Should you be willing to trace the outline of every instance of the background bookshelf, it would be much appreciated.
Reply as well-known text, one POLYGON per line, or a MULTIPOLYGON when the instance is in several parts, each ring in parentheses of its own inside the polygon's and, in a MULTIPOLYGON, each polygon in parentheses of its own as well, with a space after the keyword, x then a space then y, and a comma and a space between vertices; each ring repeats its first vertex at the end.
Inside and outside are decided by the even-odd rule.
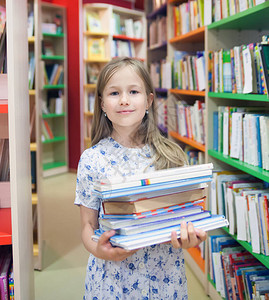
POLYGON ((90 144, 90 136, 91 126, 94 110, 94 96, 98 74, 105 64, 115 57, 120 56, 129 56, 146 61, 146 24, 144 12, 137 11, 106 4, 83 4, 83 26, 81 34, 81 38, 83 42, 81 57, 83 57, 83 61, 81 70, 82 74, 83 82, 81 106, 81 118, 82 122, 81 141, 82 141, 81 150, 88 148, 90 144))
POLYGON ((158 2, 153 0, 154 1, 147 1, 145 4, 147 23, 147 62, 148 66, 155 89, 156 94, 158 98, 158 125, 161 132, 166 136, 168 132, 167 127, 167 100, 168 90, 170 87, 169 82, 169 78, 162 75, 167 64, 167 21, 167 1, 162 1, 158 2))
MULTIPOLYGON (((213 23, 206 28, 206 51, 216 51, 222 49, 228 49, 245 44, 256 43, 261 43, 263 35, 268 35, 269 31, 269 27, 268 22, 264 22, 269 11, 269 3, 268 1, 213 23)), ((260 167, 254 166, 224 154, 214 149, 213 120, 213 112, 218 110, 218 106, 247 107, 259 107, 264 112, 269 110, 269 103, 267 95, 253 94, 241 94, 209 92, 207 88, 206 95, 207 127, 206 161, 213 162, 215 169, 224 170, 240 170, 244 172, 268 183, 269 181, 268 172, 260 167)), ((269 257, 262 254, 257 254, 252 251, 252 247, 248 242, 237 240, 237 235, 230 235, 228 229, 224 228, 220 233, 226 233, 233 237, 241 245, 255 257, 267 268, 269 268, 269 257)), ((208 294, 214 299, 221 299, 221 296, 217 293, 213 282, 209 279, 208 294)))
MULTIPOLYGON (((178 105, 179 101, 185 101, 181 104, 188 107, 184 114, 188 116, 189 120, 185 119, 183 124, 187 123, 191 124, 191 115, 194 111, 195 102, 199 100, 200 105, 204 106, 205 98, 205 92, 204 88, 198 89, 198 87, 188 85, 187 89, 182 86, 179 86, 179 82, 178 78, 185 75, 175 73, 176 65, 178 65, 175 54, 176 53, 184 53, 184 55, 195 55, 197 51, 204 51, 205 47, 205 28, 202 23, 196 24, 194 28, 189 28, 187 32, 183 32, 183 25, 181 29, 179 25, 183 23, 183 16, 179 17, 179 9, 181 5, 186 5, 187 2, 183 1, 168 1, 167 7, 168 33, 167 59, 171 64, 172 73, 171 84, 168 94, 168 137, 179 143, 186 153, 192 156, 191 152, 198 156, 194 163, 203 163, 205 160, 205 151, 206 149, 205 140, 198 140, 194 134, 186 133, 180 131, 180 125, 179 116, 180 114, 178 105)), ((200 248, 192 248, 185 252, 185 257, 186 261, 193 270, 199 280, 206 289, 208 285, 207 276, 206 278, 207 263, 205 257, 205 243, 200 248)), ((204 126, 204 134, 206 134, 206 127, 204 126)), ((205 69, 203 76, 205 79, 205 69)), ((198 114, 195 119, 199 119, 198 114)), ((199 111, 202 111, 200 106, 199 111)))
POLYGON ((0 5, 6 7, 7 29, 7 64, 8 74, 0 74, 0 139, 5 139, 9 141, 9 163, 10 183, 0 183, 1 196, 0 215, 0 246, 5 245, 12 245, 12 252, 16 299, 34 299, 33 258, 32 217, 30 161, 29 128, 29 107, 27 75, 27 17, 27 8, 26 1, 20 1, 6 2, 1 0, 0 5), (5 207, 2 207, 3 203, 3 196, 5 196, 5 207), (16 67, 20 64, 20 68, 16 67))
POLYGON ((39 2, 40 14, 38 19, 39 37, 39 49, 38 53, 40 68, 40 84, 39 89, 40 97, 38 121, 39 119, 39 141, 41 155, 42 173, 44 177, 63 173, 68 171, 68 154, 67 103, 68 99, 67 92, 67 38, 66 15, 66 10, 64 6, 39 2))

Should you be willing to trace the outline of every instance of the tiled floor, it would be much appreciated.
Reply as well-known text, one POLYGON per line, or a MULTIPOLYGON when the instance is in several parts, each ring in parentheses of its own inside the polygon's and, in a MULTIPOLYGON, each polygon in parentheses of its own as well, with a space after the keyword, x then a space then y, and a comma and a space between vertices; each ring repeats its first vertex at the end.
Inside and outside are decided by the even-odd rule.
MULTIPOLYGON (((83 295, 85 270, 87 264, 88 254, 81 243, 80 234, 80 223, 79 208, 75 207, 73 203, 75 195, 75 190, 76 174, 67 174, 44 179, 44 188, 46 195, 42 204, 43 234, 44 240, 43 271, 35 271, 35 300, 76 300, 82 299, 83 295)), ((206 295, 201 285, 187 265, 186 267, 188 282, 189 300, 195 300, 197 299, 202 300, 209 299, 206 295)))

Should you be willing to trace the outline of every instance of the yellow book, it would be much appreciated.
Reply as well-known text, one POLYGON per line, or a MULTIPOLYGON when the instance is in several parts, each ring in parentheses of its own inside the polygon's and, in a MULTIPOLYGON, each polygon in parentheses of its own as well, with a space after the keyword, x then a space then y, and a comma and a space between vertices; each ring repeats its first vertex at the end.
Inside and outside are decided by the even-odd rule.
POLYGON ((103 38, 97 38, 99 39, 91 38, 88 42, 88 59, 104 59, 105 57, 105 43, 103 38))

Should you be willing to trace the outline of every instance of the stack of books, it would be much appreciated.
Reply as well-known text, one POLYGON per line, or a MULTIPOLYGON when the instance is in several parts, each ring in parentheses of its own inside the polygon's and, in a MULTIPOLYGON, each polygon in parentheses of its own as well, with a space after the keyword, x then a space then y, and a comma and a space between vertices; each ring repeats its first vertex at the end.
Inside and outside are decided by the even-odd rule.
POLYGON ((171 240, 171 232, 176 230, 178 238, 180 237, 180 225, 183 221, 192 222, 195 227, 206 231, 229 225, 228 222, 223 215, 211 215, 210 211, 205 211, 203 207, 206 197, 207 182, 211 182, 213 165, 211 164, 198 165, 162 170, 125 177, 119 177, 101 181, 94 184, 94 194, 102 199, 102 208, 99 221, 100 227, 95 233, 92 238, 97 241, 103 232, 112 229, 117 233, 109 239, 112 245, 121 247, 128 250, 131 250, 162 243, 171 240))

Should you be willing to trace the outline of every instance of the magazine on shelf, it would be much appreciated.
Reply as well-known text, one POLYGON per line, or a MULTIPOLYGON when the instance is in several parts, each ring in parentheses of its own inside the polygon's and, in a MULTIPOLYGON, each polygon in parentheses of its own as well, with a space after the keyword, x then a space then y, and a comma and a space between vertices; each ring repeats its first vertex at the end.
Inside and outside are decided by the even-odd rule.
MULTIPOLYGON (((191 221, 191 222, 209 217, 211 212, 207 211, 202 211, 198 213, 190 215, 186 215, 178 217, 174 217, 170 215, 170 218, 164 220, 149 222, 151 223, 132 225, 133 226, 122 227, 116 230, 116 234, 121 235, 131 235, 146 232, 152 230, 160 229, 172 226, 181 224, 184 221, 188 222, 191 221)), ((112 229, 110 227, 102 226, 102 230, 103 230, 107 231, 112 229)))
MULTIPOLYGON (((172 226, 147 232, 126 236, 124 235, 116 235, 110 238, 110 241, 113 246, 121 247, 127 250, 132 250, 161 243, 171 241, 171 232, 176 231, 178 239, 180 236, 180 225, 172 226)), ((207 231, 226 226, 228 225, 228 221, 222 216, 215 215, 204 219, 192 222, 195 227, 202 230, 207 231)), ((93 241, 97 241, 102 233, 102 230, 96 230, 94 235, 92 237, 93 241)))
POLYGON ((141 214, 127 215, 121 215, 117 216, 113 215, 99 218, 100 225, 108 227, 112 229, 117 229, 122 228, 127 226, 143 224, 152 223, 150 222, 165 220, 178 217, 186 216, 202 212, 203 208, 198 205, 191 205, 188 207, 183 208, 177 207, 175 208, 170 206, 169 210, 160 210, 150 214, 145 215, 141 214), (110 218, 114 216, 116 218, 110 218))
POLYGON ((194 190, 162 196, 155 197, 149 198, 142 198, 134 201, 122 202, 124 201, 102 202, 104 214, 128 214, 139 213, 161 208, 179 204, 184 204, 182 203, 198 200, 203 198, 206 196, 205 189, 201 189, 197 190, 194 190))

